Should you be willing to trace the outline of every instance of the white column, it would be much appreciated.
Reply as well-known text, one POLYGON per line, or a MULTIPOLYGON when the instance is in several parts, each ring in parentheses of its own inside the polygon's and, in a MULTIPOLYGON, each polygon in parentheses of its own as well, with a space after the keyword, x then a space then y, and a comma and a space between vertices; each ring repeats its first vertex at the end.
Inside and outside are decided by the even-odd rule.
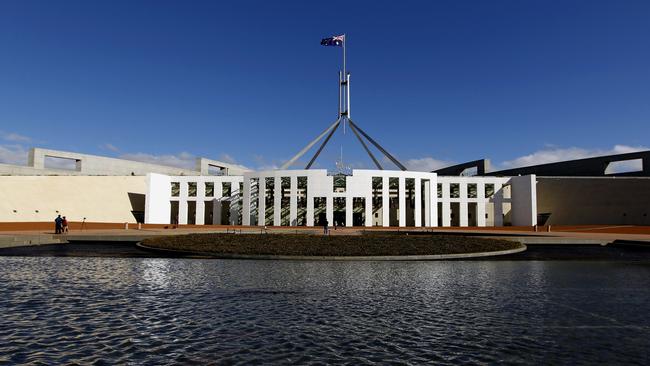
POLYGON ((203 225, 205 224, 204 220, 205 216, 205 183, 202 179, 198 179, 196 183, 197 185, 197 193, 195 211, 196 209, 195 216, 195 225, 203 225))
POLYGON ((353 198, 352 196, 349 196, 345 197, 345 211, 346 209, 345 215, 346 219, 345 220, 346 227, 350 227, 353 226, 353 198))
POLYGON ((436 178, 430 181, 430 200, 431 218, 430 223, 432 227, 438 227, 438 207, 437 186, 438 182, 437 181, 437 175, 436 178))
POLYGON ((274 215, 273 224, 275 226, 281 226, 281 200, 282 196, 281 181, 281 177, 276 176, 274 179, 274 207, 273 211, 274 215))
POLYGON ((442 213, 441 211, 442 217, 442 226, 447 227, 451 226, 451 219, 450 214, 451 216, 450 197, 450 182, 443 182, 442 185, 442 213))
POLYGON ((482 227, 486 227, 486 220, 485 216, 486 212, 485 189, 485 182, 481 181, 482 182, 477 182, 477 213, 476 211, 477 219, 477 226, 482 227))
POLYGON ((497 227, 503 226, 503 194, 502 185, 499 183, 495 183, 495 192, 493 196, 494 208, 494 226, 497 227))
POLYGON ((179 211, 178 224, 187 224, 188 214, 188 207, 187 203, 188 197, 188 182, 182 181, 180 183, 179 206, 179 211))
POLYGON ((222 214, 223 189, 223 182, 216 182, 214 187, 215 193, 214 191, 213 210, 213 224, 218 225, 222 224, 221 220, 222 214))
POLYGON ((250 226, 251 206, 251 178, 245 176, 243 182, 243 195, 241 205, 242 203, 242 225, 250 226))
POLYGON ((264 226, 266 221, 266 215, 265 217, 266 209, 266 196, 265 198, 266 190, 266 181, 265 177, 259 177, 258 194, 258 226, 264 226))
POLYGON ((406 226, 406 218, 405 185, 405 177, 401 176, 399 178, 398 198, 399 216, 399 226, 402 227, 406 226))
POLYGON ((415 208, 414 212, 415 218, 414 222, 416 227, 421 227, 422 225, 422 201, 421 182, 421 178, 415 178, 415 208))
POLYGON ((205 216, 205 209, 204 198, 202 197, 197 197, 196 205, 195 222, 196 225, 203 225, 205 224, 204 220, 205 216))
POLYGON ((431 194, 431 180, 425 180, 424 183, 424 193, 423 191, 424 197, 424 226, 427 227, 433 226, 431 223, 431 206, 432 208, 431 201, 432 201, 430 196, 431 194))
POLYGON ((368 227, 372 227, 373 218, 372 205, 372 191, 371 189, 369 195, 366 195, 365 200, 365 226, 368 227))
POLYGON ((290 207, 289 222, 289 226, 297 226, 297 176, 290 176, 290 207))
POLYGON ((468 202, 467 198, 468 196, 467 181, 461 181, 459 187, 460 198, 459 213, 460 217, 459 218, 459 225, 462 227, 468 227, 468 202))
POLYGON ((179 211, 178 224, 183 224, 183 225, 187 224, 188 220, 188 208, 187 199, 183 199, 179 200, 179 211))
POLYGON ((333 225, 333 197, 331 193, 326 196, 326 218, 329 226, 332 227, 333 225))
POLYGON ((382 180, 382 226, 387 228, 390 224, 390 211, 389 204, 390 194, 389 181, 389 177, 383 175, 382 180))

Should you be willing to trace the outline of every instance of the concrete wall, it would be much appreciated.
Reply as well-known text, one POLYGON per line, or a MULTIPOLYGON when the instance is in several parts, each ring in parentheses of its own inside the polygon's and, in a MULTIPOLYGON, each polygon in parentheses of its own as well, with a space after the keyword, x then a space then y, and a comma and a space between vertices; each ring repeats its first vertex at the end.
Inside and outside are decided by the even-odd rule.
MULTIPOLYGON (((133 161, 71 152, 38 148, 32 148, 29 153, 28 160, 28 166, 35 168, 36 170, 45 168, 45 158, 49 157, 62 158, 76 161, 76 167, 75 171, 85 175, 117 175, 121 176, 134 175, 145 175, 148 173, 157 173, 173 175, 197 175, 196 171, 174 167, 133 161)), ((62 173, 68 172, 71 170, 61 169, 56 169, 62 173)))
POLYGON ((591 224, 622 225, 650 225, 650 178, 596 177, 537 177, 537 205, 539 214, 549 213, 551 214, 547 223, 553 225, 587 225, 591 224))
POLYGON ((53 221, 58 211, 61 215, 65 215, 71 221, 82 221, 84 217, 91 222, 137 222, 131 211, 144 211, 144 200, 147 188, 145 177, 119 176, 4 176, 0 178, 0 222, 20 222, 53 221))
POLYGON ((537 224, 537 201, 536 197, 537 193, 536 188, 536 175, 528 175, 524 176, 511 177, 511 195, 512 225, 517 226, 532 226, 537 224))

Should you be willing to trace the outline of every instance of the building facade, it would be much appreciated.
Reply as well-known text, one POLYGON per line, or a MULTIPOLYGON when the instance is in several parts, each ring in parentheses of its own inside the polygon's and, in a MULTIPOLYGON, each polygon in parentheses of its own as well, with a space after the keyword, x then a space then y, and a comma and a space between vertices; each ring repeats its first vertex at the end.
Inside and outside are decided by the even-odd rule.
POLYGON ((535 176, 509 177, 440 177, 434 173, 407 171, 369 170, 354 170, 351 175, 328 175, 327 170, 274 170, 270 171, 247 172, 242 176, 169 176, 158 174, 148 174, 145 216, 145 223, 170 224, 217 224, 267 226, 320 226, 325 224, 351 227, 356 226, 409 227, 535 225, 537 221, 535 176))

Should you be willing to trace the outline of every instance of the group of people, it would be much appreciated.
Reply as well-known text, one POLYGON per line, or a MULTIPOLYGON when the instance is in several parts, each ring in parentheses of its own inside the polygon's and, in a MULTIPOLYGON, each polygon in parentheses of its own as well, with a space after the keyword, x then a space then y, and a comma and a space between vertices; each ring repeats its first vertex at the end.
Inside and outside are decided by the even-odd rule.
POLYGON ((68 228, 68 222, 65 216, 58 215, 55 219, 55 234, 59 234, 68 233, 69 229, 68 228))

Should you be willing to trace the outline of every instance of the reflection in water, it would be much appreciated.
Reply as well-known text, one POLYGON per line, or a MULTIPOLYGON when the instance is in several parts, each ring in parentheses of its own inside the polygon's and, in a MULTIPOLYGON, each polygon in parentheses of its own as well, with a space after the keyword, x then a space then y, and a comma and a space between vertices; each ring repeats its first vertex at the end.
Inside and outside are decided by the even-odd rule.
POLYGON ((160 287, 164 288, 168 287, 169 283, 168 272, 169 274, 169 260, 155 259, 149 259, 151 260, 142 261, 141 265, 143 268, 143 280, 148 283, 153 287, 160 287))
POLYGON ((586 363, 646 362, 648 358, 650 322, 645 315, 650 307, 650 266, 638 264, 595 262, 508 262, 504 261, 432 262, 326 262, 169 259, 60 258, 52 257, 33 258, 1 257, 0 262, 0 340, 0 363, 91 363, 95 362, 151 364, 223 361, 227 363, 249 363, 260 362, 287 363, 339 362, 366 363, 397 360, 413 363, 566 363, 576 359, 586 363))

